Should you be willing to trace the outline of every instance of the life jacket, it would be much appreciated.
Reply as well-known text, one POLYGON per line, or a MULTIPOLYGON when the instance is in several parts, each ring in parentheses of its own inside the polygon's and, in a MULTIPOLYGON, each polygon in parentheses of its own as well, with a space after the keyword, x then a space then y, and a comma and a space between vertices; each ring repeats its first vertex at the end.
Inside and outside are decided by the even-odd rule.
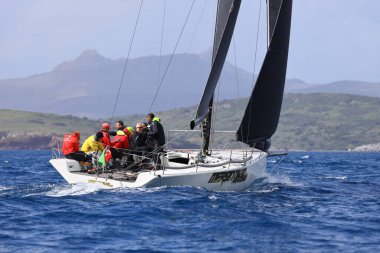
POLYGON ((111 147, 116 148, 128 149, 129 147, 129 136, 126 135, 123 130, 118 130, 116 135, 111 143, 111 147))
POLYGON ((103 135, 103 136, 100 141, 101 141, 101 143, 105 146, 111 146, 111 143, 109 135, 107 131, 102 131, 103 135))
POLYGON ((71 134, 68 133, 64 135, 63 143, 62 147, 62 151, 65 156, 68 154, 76 152, 80 151, 79 150, 79 133, 75 132, 71 134))

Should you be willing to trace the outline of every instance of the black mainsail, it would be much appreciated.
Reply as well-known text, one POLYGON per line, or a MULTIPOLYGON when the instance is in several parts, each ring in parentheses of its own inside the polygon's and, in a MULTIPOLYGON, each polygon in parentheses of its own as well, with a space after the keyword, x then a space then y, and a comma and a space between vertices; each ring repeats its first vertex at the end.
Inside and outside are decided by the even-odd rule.
POLYGON ((267 40, 268 48, 272 38, 274 29, 276 25, 277 20, 279 13, 281 5, 281 4, 283 0, 267 0, 267 40))
POLYGON ((200 102, 197 110, 195 119, 191 121, 190 125, 191 129, 203 122, 206 117, 210 111, 210 104, 212 100, 214 93, 216 87, 225 61, 233 33, 241 2, 241 0, 220 0, 218 3, 218 10, 216 26, 215 31, 213 55, 213 61, 211 70, 200 102))
POLYGON ((283 97, 288 55, 290 31, 291 22, 292 0, 268 0, 269 4, 268 11, 269 28, 268 35, 269 46, 261 69, 239 128, 237 131, 237 140, 245 143, 265 151, 270 147, 265 144, 276 131, 279 119, 283 97), (276 19, 273 15, 277 15, 276 19))

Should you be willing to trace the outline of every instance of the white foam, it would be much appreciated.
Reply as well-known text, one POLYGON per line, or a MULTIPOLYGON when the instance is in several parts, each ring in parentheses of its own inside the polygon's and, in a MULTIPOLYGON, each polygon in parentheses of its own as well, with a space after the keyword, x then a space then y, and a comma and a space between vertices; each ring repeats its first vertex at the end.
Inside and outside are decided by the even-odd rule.
POLYGON ((285 175, 281 175, 277 174, 277 175, 272 174, 268 174, 267 181, 270 184, 280 184, 288 186, 295 187, 303 186, 303 184, 294 182, 287 176, 285 175))
POLYGON ((152 193, 164 190, 165 189, 169 187, 167 186, 161 186, 159 187, 151 187, 147 188, 145 187, 127 188, 117 188, 111 189, 108 191, 123 193, 136 193, 140 192, 147 193, 152 193))
POLYGON ((274 188, 266 189, 255 190, 252 192, 261 193, 270 193, 274 191, 279 190, 279 188, 277 187, 272 187, 274 188))
POLYGON ((347 176, 327 176, 323 178, 327 179, 331 179, 342 180, 346 180, 347 178, 347 176))
POLYGON ((302 156, 301 159, 309 159, 311 157, 308 155, 304 155, 306 156, 302 156))
POLYGON ((8 190, 14 188, 10 186, 0 186, 0 191, 3 191, 8 190))
POLYGON ((46 193, 46 196, 55 197, 74 196, 79 195, 90 194, 101 190, 107 188, 104 185, 95 183, 91 183, 87 184, 83 183, 77 183, 79 184, 74 184, 66 186, 61 186, 57 187, 46 193))
POLYGON ((217 200, 217 197, 214 195, 212 195, 208 197, 209 199, 213 201, 217 200))

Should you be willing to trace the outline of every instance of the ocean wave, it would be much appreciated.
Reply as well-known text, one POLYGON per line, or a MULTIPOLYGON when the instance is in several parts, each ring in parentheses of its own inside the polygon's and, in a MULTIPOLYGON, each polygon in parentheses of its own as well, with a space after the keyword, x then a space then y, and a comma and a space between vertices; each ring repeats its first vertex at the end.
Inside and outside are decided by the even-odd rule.
POLYGON ((214 195, 212 195, 208 197, 210 200, 215 201, 217 200, 217 197, 214 195))
POLYGON ((4 191, 9 190, 14 188, 10 186, 9 186, 0 186, 0 191, 4 191))
POLYGON ((311 157, 308 155, 304 155, 306 156, 302 156, 301 159, 309 159, 311 157))
POLYGON ((286 175, 278 174, 268 174, 268 176, 266 180, 269 184, 278 184, 286 186, 295 187, 299 187, 304 185, 302 183, 294 182, 286 175))
POLYGON ((53 197, 76 196, 79 195, 90 194, 105 189, 110 189, 102 184, 92 183, 87 184, 83 183, 77 183, 79 184, 74 184, 63 186, 58 186, 55 188, 46 193, 46 196, 53 197))
POLYGON ((331 179, 342 180, 346 180, 347 178, 347 176, 328 176, 320 178, 323 179, 331 179))
POLYGON ((279 187, 270 187, 272 188, 264 189, 256 189, 251 192, 260 193, 270 193, 276 191, 280 189, 279 187))
POLYGON ((0 196, 3 196, 8 194, 14 187, 8 186, 0 186, 0 196))
POLYGON ((169 187, 167 186, 162 186, 158 187, 148 187, 150 188, 144 187, 126 188, 114 188, 109 190, 110 192, 119 193, 137 193, 141 192, 146 193, 153 193, 157 192, 162 191, 167 188, 169 187))

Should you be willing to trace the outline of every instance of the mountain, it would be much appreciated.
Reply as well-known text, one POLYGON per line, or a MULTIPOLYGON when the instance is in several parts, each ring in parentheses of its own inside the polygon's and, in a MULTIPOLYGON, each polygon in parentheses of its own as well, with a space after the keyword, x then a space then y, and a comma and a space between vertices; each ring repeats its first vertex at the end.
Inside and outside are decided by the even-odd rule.
MULTIPOLYGON (((272 138, 272 150, 349 150, 361 145, 380 142, 380 98, 341 94, 330 94, 317 93, 313 94, 285 94, 278 130, 272 138)), ((7 110, 0 110, 0 116, 2 120, 0 127, 0 149, 47 148, 50 144, 51 136, 63 136, 65 132, 71 132, 75 130, 81 130, 82 141, 88 136, 96 132, 100 128, 101 120, 97 121, 73 116, 63 116, 51 114, 26 112, 7 110)), ((160 117, 168 138, 170 147, 193 148, 199 148, 200 133, 196 131, 180 132, 168 131, 175 129, 189 130, 189 121, 194 117, 196 106, 173 109, 155 113, 160 117)), ((228 143, 235 146, 234 138, 235 132, 239 124, 247 102, 247 98, 224 100, 218 102, 215 114, 215 130, 232 131, 232 133, 216 133, 214 147, 219 148, 228 143)), ((135 114, 116 118, 122 120, 130 126, 145 120, 145 114, 135 114)))
MULTIPOLYGON (((77 59, 60 64, 50 72, 24 78, 0 80, 0 86, 3 90, 0 94, 0 108, 36 111, 61 114, 68 114, 98 118, 110 116, 112 112, 121 80, 126 59, 111 60, 103 57, 93 50, 89 50, 82 53, 77 59)), ((186 106, 197 103, 201 95, 210 67, 210 62, 201 56, 188 54, 179 54, 174 56, 161 87, 153 110, 160 110, 182 106, 186 106)), ((149 56, 129 60, 116 109, 116 114, 145 113, 149 110, 150 105, 158 87, 158 69, 160 58, 155 56, 149 56)), ((251 86, 250 81, 251 75, 243 70, 237 70, 241 88, 242 94, 247 94, 251 86)), ((221 78, 221 86, 225 83, 236 83, 235 67, 227 64, 221 78)), ((230 87, 224 84, 223 92, 219 94, 221 98, 230 98, 237 97, 236 85, 230 87)), ((160 78, 162 78, 171 56, 163 56, 161 60, 161 67, 160 78)))
POLYGON ((293 85, 293 87, 287 90, 288 92, 297 93, 321 93, 319 92, 330 93, 353 94, 367 96, 376 97, 380 97, 380 83, 374 83, 358 81, 353 81, 347 80, 345 81, 340 81, 327 84, 319 85, 304 85, 302 88, 302 85, 293 85))
MULTIPOLYGON (((115 115, 121 115, 137 113, 145 113, 149 111, 154 97, 156 98, 151 110, 156 111, 188 106, 198 103, 203 91, 211 65, 210 58, 205 55, 185 54, 178 54, 174 56, 168 69, 167 68, 171 56, 166 55, 161 58, 157 56, 142 57, 129 60, 123 81, 121 81, 126 59, 111 60, 100 55, 94 50, 86 50, 76 59, 62 63, 49 72, 22 78, 0 80, 0 108, 60 114, 68 114, 93 118, 104 118, 112 115, 118 89, 121 87, 116 108, 115 115), (166 73, 158 93, 156 94, 164 73, 166 73), (160 76, 158 71, 160 65, 160 76)), ((355 94, 380 97, 380 84, 354 81, 342 81, 329 84, 310 84, 298 79, 288 79, 285 88, 285 93, 307 93, 322 92, 355 94)), ((220 99, 230 99, 248 96, 251 92, 253 75, 227 62, 222 73, 220 81, 220 89, 217 89, 216 97, 220 99)))

